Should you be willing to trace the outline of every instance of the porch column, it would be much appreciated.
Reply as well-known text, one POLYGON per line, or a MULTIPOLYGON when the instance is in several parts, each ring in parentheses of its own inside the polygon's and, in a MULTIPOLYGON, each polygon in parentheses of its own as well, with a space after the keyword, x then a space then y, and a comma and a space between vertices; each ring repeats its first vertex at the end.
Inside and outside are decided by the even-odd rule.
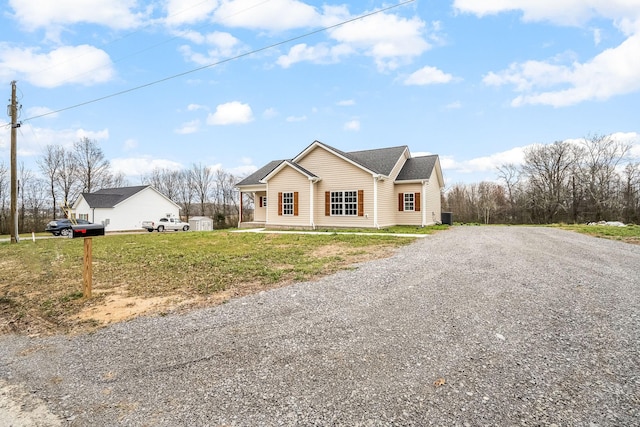
POLYGON ((373 224, 375 228, 380 228, 378 222, 378 186, 379 176, 374 176, 373 179, 373 197, 374 201, 373 216, 373 224))
POLYGON ((309 179, 310 189, 309 188, 310 200, 310 225, 312 229, 315 229, 314 212, 314 197, 315 199, 314 190, 314 181, 313 179, 309 179))
POLYGON ((243 192, 241 191, 238 193, 240 194, 239 213, 238 228, 240 228, 240 224, 242 223, 243 202, 243 192))
POLYGON ((426 192, 428 181, 424 181, 422 182, 421 191, 421 204, 420 208, 422 213, 422 227, 426 226, 427 224, 427 214, 426 209, 427 201, 426 192))

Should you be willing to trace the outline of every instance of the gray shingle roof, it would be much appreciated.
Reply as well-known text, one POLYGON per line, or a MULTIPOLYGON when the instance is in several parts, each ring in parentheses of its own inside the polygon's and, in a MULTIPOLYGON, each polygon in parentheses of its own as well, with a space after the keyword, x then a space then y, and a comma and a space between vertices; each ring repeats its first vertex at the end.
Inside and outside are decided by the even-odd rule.
POLYGON ((286 160, 276 160, 270 162, 266 165, 259 169, 236 184, 237 186, 259 185, 263 183, 259 182, 279 165, 286 160))
POLYGON ((415 157, 407 160, 397 177, 395 181, 429 179, 431 175, 437 159, 438 155, 431 155, 429 156, 415 157))
MULTIPOLYGON (((394 167, 403 154, 408 148, 406 145, 385 148, 346 152, 340 150, 319 141, 314 141, 314 144, 319 144, 336 153, 373 172, 379 174, 386 176, 390 175, 394 167)), ((399 174, 396 180, 412 180, 427 179, 430 177, 438 155, 419 157, 408 159, 399 174)), ((310 176, 316 176, 315 174, 303 168, 292 160, 276 160, 269 163, 261 168, 238 183, 237 186, 257 185, 262 184, 260 181, 278 167, 282 162, 287 161, 293 166, 310 176)))
POLYGON ((316 178, 318 176, 313 173, 299 165, 299 164, 292 161, 287 161, 288 164, 297 169, 304 174, 310 177, 316 178))
POLYGON ((350 152, 346 153, 350 158, 368 169, 372 171, 386 176, 390 175, 394 167, 404 152, 409 147, 405 146, 393 147, 367 150, 350 152))
POLYGON ((322 145, 363 167, 371 171, 382 175, 389 176, 393 168, 406 149, 408 148, 406 145, 402 146, 391 147, 358 151, 345 152, 323 143, 319 141, 315 141, 315 143, 322 145))
POLYGON ((112 208, 123 201, 129 198, 135 194, 149 187, 147 184, 143 186, 139 186, 125 187, 102 189, 93 193, 82 193, 82 196, 91 208, 112 208))

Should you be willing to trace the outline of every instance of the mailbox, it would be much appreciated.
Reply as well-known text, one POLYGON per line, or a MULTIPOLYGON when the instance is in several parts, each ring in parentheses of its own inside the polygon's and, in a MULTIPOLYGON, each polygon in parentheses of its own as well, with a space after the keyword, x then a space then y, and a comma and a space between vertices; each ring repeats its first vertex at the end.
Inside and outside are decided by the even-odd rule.
POLYGON ((71 238, 83 237, 100 236, 105 235, 105 229, 104 225, 100 224, 84 224, 80 225, 72 225, 72 232, 70 235, 71 238))

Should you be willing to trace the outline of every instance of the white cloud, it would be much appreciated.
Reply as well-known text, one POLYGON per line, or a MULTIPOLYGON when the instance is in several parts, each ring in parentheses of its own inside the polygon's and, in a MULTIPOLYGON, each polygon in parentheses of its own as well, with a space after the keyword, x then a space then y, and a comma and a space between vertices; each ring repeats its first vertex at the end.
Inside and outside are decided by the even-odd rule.
POLYGON ((346 122, 343 127, 344 130, 351 131, 359 131, 361 126, 361 124, 359 120, 352 120, 347 122, 346 122))
POLYGON ((215 112, 208 115, 207 120, 207 124, 212 125, 218 125, 241 124, 253 121, 253 113, 250 106, 237 101, 227 103, 218 105, 215 112))
POLYGON ((35 106, 37 107, 32 107, 27 109, 26 111, 27 115, 29 118, 33 117, 37 117, 44 116, 44 118, 56 118, 60 115, 57 113, 52 113, 53 110, 47 107, 45 107, 39 106, 41 107, 35 106))
POLYGON ((572 105, 589 100, 605 100, 611 97, 640 90, 640 53, 640 34, 628 38, 617 48, 607 49, 586 63, 574 63, 570 65, 560 65, 539 61, 530 61, 520 64, 513 64, 506 70, 496 73, 491 72, 484 77, 484 83, 488 85, 500 85, 509 84, 515 86, 515 90, 522 93, 511 102, 514 107, 529 104, 540 104, 560 107, 572 105))
POLYGON ((276 108, 270 107, 271 108, 267 108, 262 114, 265 119, 270 119, 278 116, 279 114, 276 108))
POLYGON ((602 39, 602 32, 600 29, 596 28, 591 31, 593 32, 594 44, 597 46, 601 43, 602 39))
POLYGON ((43 155, 46 145, 60 145, 69 148, 76 142, 85 137, 98 141, 103 141, 109 138, 109 129, 97 130, 88 130, 83 128, 75 129, 64 129, 60 130, 56 129, 36 127, 31 125, 31 122, 25 122, 20 129, 21 133, 18 148, 18 155, 27 157, 43 155))
POLYGON ((197 104, 190 104, 187 106, 187 110, 190 111, 197 111, 202 109, 206 110, 208 109, 206 106, 197 104))
POLYGON ((137 148, 138 146, 138 141, 134 139, 128 139, 124 142, 123 147, 123 151, 128 152, 133 150, 137 148))
POLYGON ((356 104, 356 103, 354 100, 350 99, 348 100, 342 100, 337 102, 336 105, 341 106, 352 106, 356 104))
POLYGON ((114 172, 123 174, 128 177, 138 177, 149 173, 156 169, 180 170, 184 167, 180 163, 166 159, 154 159, 150 157, 133 157, 129 158, 116 158, 109 161, 114 172))
POLYGON ((228 169, 228 172, 232 174, 237 177, 245 177, 258 170, 258 168, 254 165, 241 165, 228 169))
POLYGON ((471 13, 481 16, 497 14, 503 12, 518 11, 522 12, 524 21, 549 21, 559 25, 570 25, 574 26, 583 25, 591 19, 598 16, 616 21, 621 27, 626 23, 622 21, 640 17, 640 3, 634 0, 565 0, 561 1, 551 0, 454 0, 454 8, 459 11, 471 13))
POLYGON ((219 2, 215 0, 204 1, 202 0, 167 0, 166 5, 166 11, 167 15, 165 21, 169 26, 177 26, 185 24, 191 24, 208 20, 213 11, 218 7, 219 2))
POLYGON ((22 49, 9 46, 3 42, 0 46, 0 77, 7 79, 11 76, 18 76, 19 80, 24 80, 38 87, 52 88, 67 84, 81 84, 87 86, 106 82, 111 80, 115 73, 112 63, 107 53, 90 45, 70 46, 63 46, 46 53, 41 53, 35 48, 22 49))
POLYGON ((441 165, 443 170, 447 170, 465 174, 481 172, 494 171, 499 167, 507 163, 518 164, 522 164, 524 160, 524 151, 528 146, 523 147, 516 147, 509 150, 475 158, 469 160, 457 161, 451 156, 440 156, 441 165))
POLYGON ((286 121, 289 122, 302 122, 307 120, 307 116, 305 115, 301 116, 290 116, 286 118, 286 121))
POLYGON ((419 85, 442 84, 451 82, 453 80, 453 76, 444 72, 437 68, 429 66, 426 66, 418 70, 413 73, 404 80, 404 85, 419 85))
POLYGON ((445 105, 445 107, 444 108, 448 110, 458 109, 462 108, 462 106, 461 102, 457 101, 455 101, 445 105))
POLYGON ((200 124, 200 120, 196 119, 185 123, 183 123, 181 127, 175 130, 175 133, 180 134, 190 134, 195 133, 199 130, 200 124))
MULTIPOLYGON (((404 18, 397 15, 382 12, 329 30, 329 36, 338 44, 322 43, 312 46, 303 43, 293 46, 286 55, 279 56, 277 64, 286 68, 298 62, 306 61, 314 63, 335 63, 347 56, 358 54, 372 57, 380 71, 394 70, 401 65, 407 64, 432 47, 426 40, 426 23, 417 17, 411 18, 404 18)), ((333 8, 325 7, 325 12, 329 12, 324 17, 324 24, 331 25, 352 18, 342 6, 333 8)), ((434 31, 439 30, 439 26, 434 24, 434 31)))
MULTIPOLYGON (((549 61, 540 61, 534 60, 512 64, 507 70, 488 73, 483 80, 488 85, 512 84, 520 94, 512 102, 513 106, 532 104, 550 105, 556 107, 567 106, 590 100, 605 100, 614 96, 640 91, 640 75, 637 71, 640 67, 640 2, 633 0, 568 0, 560 2, 553 0, 488 0, 480 2, 472 0, 455 0, 454 6, 458 11, 471 13, 481 16, 512 11, 521 11, 525 21, 547 21, 558 25, 585 26, 594 18, 603 18, 611 21, 628 38, 617 47, 604 50, 593 58, 584 62, 559 63, 557 59, 549 61)), ((593 30, 595 45, 599 45, 601 38, 600 29, 593 30)))
POLYGON ((199 65, 209 65, 218 62, 218 61, 236 56, 247 49, 239 40, 229 33, 216 31, 208 34, 202 34, 192 31, 181 32, 180 36, 198 45, 204 45, 207 49, 205 53, 194 50, 193 46, 185 45, 181 46, 179 50, 186 59, 199 65))
POLYGON ((229 27, 238 27, 262 30, 279 31, 314 26, 321 21, 321 16, 314 7, 297 0, 276 0, 257 2, 253 0, 237 0, 233 1, 223 1, 214 14, 215 21, 229 27))
POLYGON ((293 46, 286 55, 281 55, 275 62, 283 68, 287 68, 296 63, 305 61, 320 64, 337 63, 341 57, 347 56, 353 52, 347 45, 331 46, 326 43, 321 43, 312 47, 302 43, 293 46))
POLYGON ((47 1, 37 0, 9 0, 10 5, 20 23, 29 30, 40 28, 45 28, 51 31, 55 31, 66 25, 82 23, 93 23, 116 29, 136 28, 147 15, 147 11, 135 11, 138 4, 137 0, 96 0, 88 1, 66 0, 47 1))
POLYGON ((380 13, 375 15, 343 25, 334 29, 330 30, 330 36, 341 44, 346 44, 352 49, 356 49, 373 58, 380 71, 393 70, 403 64, 410 63, 412 59, 419 56, 432 47, 424 38, 426 23, 417 17, 405 18, 387 13, 380 13))

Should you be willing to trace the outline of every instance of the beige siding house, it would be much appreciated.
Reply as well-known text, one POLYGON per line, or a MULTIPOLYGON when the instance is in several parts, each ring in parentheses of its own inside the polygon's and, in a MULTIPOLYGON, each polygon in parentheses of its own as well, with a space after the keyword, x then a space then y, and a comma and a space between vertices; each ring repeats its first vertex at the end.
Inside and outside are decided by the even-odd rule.
POLYGON ((425 226, 441 222, 440 194, 444 183, 438 155, 412 157, 407 146, 403 146, 351 152, 344 152, 316 140, 293 159, 272 161, 237 184, 243 209, 244 194, 252 194, 254 202, 253 221, 240 223, 238 227, 261 226, 280 228, 314 229, 319 227, 378 228, 396 225, 408 225, 425 226))

